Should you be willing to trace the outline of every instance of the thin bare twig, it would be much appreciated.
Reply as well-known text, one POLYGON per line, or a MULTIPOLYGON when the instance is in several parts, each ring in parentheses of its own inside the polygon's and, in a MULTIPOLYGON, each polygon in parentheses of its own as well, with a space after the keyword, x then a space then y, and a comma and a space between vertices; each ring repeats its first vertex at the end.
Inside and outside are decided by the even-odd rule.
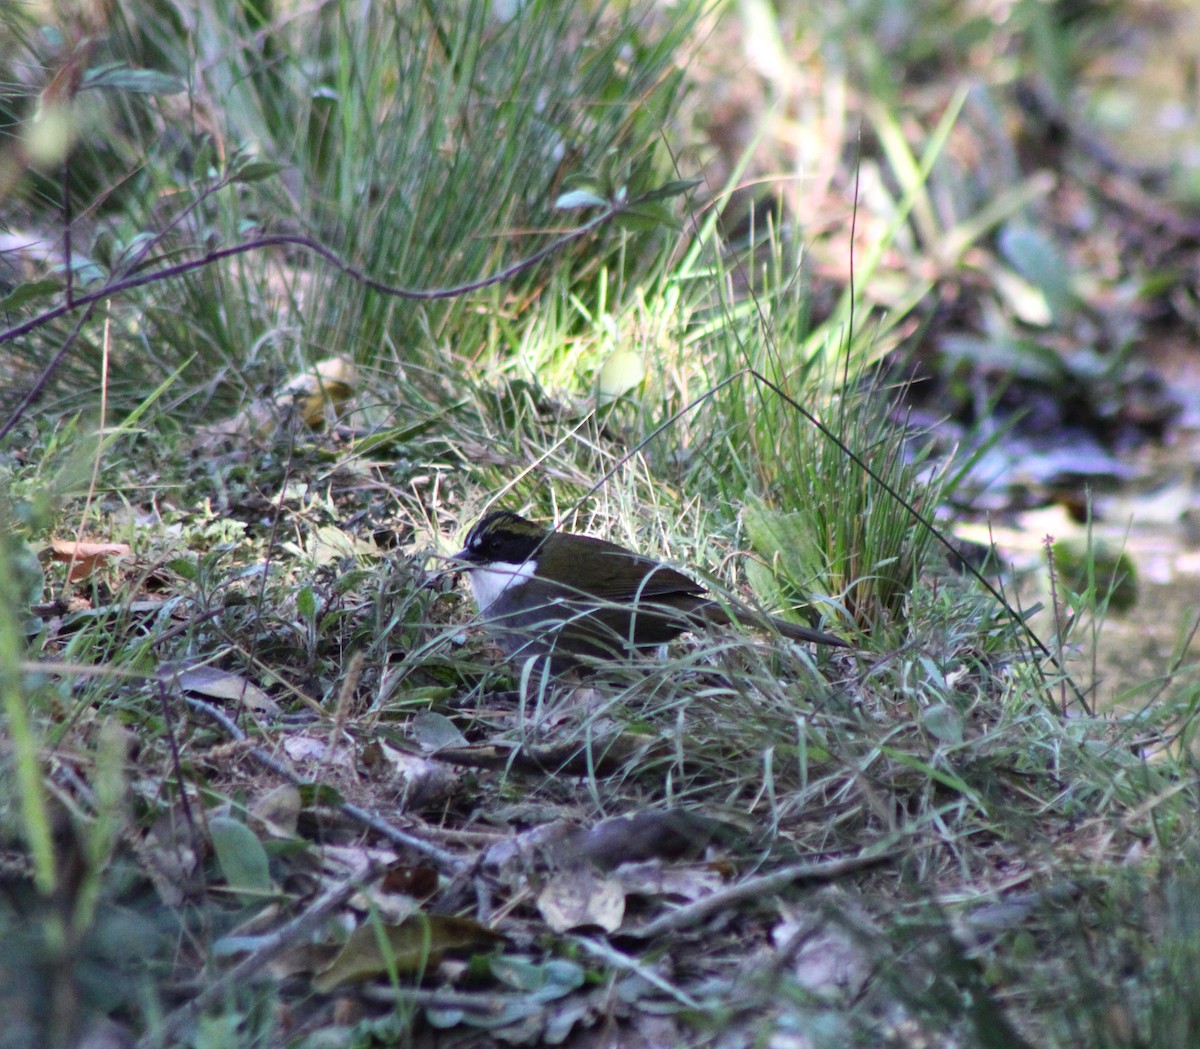
POLYGON ((144 1049, 169 1044, 198 1018, 207 1006, 222 999, 233 988, 245 984, 262 975, 267 963, 284 950, 306 937, 348 902, 354 894, 378 878, 386 869, 386 864, 373 863, 365 870, 342 881, 314 900, 305 910, 273 932, 263 937, 260 946, 208 985, 195 997, 167 1016, 161 1026, 148 1033, 137 1044, 137 1049, 144 1049))
POLYGON ((885 863, 907 853, 907 848, 830 860, 795 864, 762 876, 751 878, 684 906, 639 928, 622 929, 622 934, 645 939, 653 939, 678 932, 695 924, 720 911, 739 903, 772 894, 797 882, 829 881, 844 875, 885 863))
MULTIPOLYGON (((393 826, 381 817, 352 803, 339 801, 332 805, 352 819, 374 831, 391 842, 425 856, 444 873, 455 875, 462 873, 469 867, 468 862, 430 842, 393 826)), ((247 735, 230 717, 210 703, 185 694, 181 697, 189 707, 204 714, 215 722, 233 739, 239 741, 247 739, 247 735)), ((301 787, 305 781, 260 747, 254 746, 247 752, 259 764, 292 785, 301 787)))
POLYGON ((302 248, 324 260, 341 272, 374 291, 390 296, 421 301, 428 301, 459 297, 508 280, 538 263, 563 247, 589 234, 624 211, 627 203, 619 202, 611 205, 595 218, 559 237, 532 254, 487 277, 461 285, 426 289, 409 288, 380 281, 342 260, 337 253, 310 237, 298 234, 267 234, 239 244, 210 251, 198 258, 106 284, 99 290, 76 296, 72 301, 45 311, 25 322, 0 332, 0 346, 75 310, 139 287, 180 276, 213 263, 268 247, 289 246, 302 248))
POLYGON ((0 440, 6 437, 41 393, 66 356, 96 304, 102 300, 148 284, 171 279, 222 260, 267 247, 290 246, 306 249, 372 290, 389 296, 425 301, 457 297, 506 281, 543 260, 563 247, 589 234, 623 212, 630 205, 624 199, 614 202, 594 219, 559 237, 532 254, 485 278, 462 285, 429 289, 406 288, 377 280, 345 262, 332 250, 307 236, 291 234, 265 235, 237 245, 210 251, 199 258, 134 276, 123 276, 107 283, 98 290, 82 295, 68 294, 65 302, 0 333, 0 346, 81 308, 86 311, 57 352, 0 430, 0 440))

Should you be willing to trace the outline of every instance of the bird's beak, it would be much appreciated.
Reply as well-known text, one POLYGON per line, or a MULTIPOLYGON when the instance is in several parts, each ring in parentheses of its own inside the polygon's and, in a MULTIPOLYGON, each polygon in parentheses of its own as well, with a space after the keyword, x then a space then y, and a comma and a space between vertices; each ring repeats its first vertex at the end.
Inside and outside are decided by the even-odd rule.
POLYGON ((465 548, 451 555, 438 557, 439 559, 450 563, 450 571, 469 571, 473 566, 472 560, 469 556, 468 552, 465 548))
POLYGON ((444 568, 434 570, 428 575, 424 585, 432 587, 440 580, 446 576, 453 576, 469 570, 473 566, 463 556, 465 550, 448 556, 435 554, 429 554, 429 560, 443 563, 444 568))

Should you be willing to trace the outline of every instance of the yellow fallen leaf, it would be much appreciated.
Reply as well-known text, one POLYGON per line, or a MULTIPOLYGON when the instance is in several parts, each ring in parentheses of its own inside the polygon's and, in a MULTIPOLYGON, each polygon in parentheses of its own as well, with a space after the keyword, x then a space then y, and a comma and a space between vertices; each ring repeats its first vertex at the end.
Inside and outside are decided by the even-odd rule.
POLYGON ((471 919, 444 915, 418 914, 396 924, 379 926, 369 921, 355 930, 329 966, 313 979, 316 991, 326 993, 346 983, 359 982, 387 975, 392 967, 398 974, 411 975, 424 972, 438 963, 447 951, 471 952, 487 948, 503 940, 503 936, 471 919))
POLYGON ((294 377, 285 387, 275 402, 276 407, 283 409, 294 408, 309 428, 320 429, 328 419, 340 417, 348 401, 355 392, 357 377, 354 363, 340 356, 319 361, 310 372, 294 377))
POLYGON ((298 418, 309 428, 317 430, 344 414, 349 401, 356 391, 357 377, 354 363, 346 358, 336 357, 320 361, 310 369, 291 378, 277 394, 256 400, 236 415, 199 430, 189 444, 192 449, 202 451, 233 438, 262 437, 270 433, 283 419, 298 418))

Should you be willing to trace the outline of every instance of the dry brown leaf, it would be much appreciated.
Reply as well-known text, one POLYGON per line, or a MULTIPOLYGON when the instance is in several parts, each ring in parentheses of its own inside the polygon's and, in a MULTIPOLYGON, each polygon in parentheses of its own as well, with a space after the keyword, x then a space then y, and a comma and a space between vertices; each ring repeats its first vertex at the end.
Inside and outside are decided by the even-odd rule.
POLYGON ((459 775, 447 765, 402 751, 380 740, 366 744, 361 753, 361 761, 373 778, 386 781, 402 792, 402 807, 408 810, 420 808, 453 795, 459 783, 459 775))
POLYGON ((426 864, 415 864, 398 861, 390 866, 380 883, 381 891, 404 894, 416 898, 426 898, 432 896, 439 886, 439 879, 436 869, 426 864))
POLYGON ((63 563, 70 563, 69 582, 79 582, 89 577, 99 568, 110 564, 118 559, 129 555, 131 550, 128 544, 120 543, 101 543, 66 540, 53 540, 51 547, 51 560, 63 563))

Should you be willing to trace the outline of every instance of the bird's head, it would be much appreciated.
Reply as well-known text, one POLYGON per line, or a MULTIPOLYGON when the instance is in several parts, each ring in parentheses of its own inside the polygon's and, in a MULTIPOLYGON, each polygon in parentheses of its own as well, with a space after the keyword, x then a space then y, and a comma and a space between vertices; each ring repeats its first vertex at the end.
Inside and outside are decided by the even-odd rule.
POLYGON ((544 544, 550 533, 542 527, 510 511, 498 510, 488 514, 473 526, 467 536, 462 550, 453 556, 469 570, 473 566, 484 566, 499 563, 519 565, 537 558, 539 548, 544 544))

